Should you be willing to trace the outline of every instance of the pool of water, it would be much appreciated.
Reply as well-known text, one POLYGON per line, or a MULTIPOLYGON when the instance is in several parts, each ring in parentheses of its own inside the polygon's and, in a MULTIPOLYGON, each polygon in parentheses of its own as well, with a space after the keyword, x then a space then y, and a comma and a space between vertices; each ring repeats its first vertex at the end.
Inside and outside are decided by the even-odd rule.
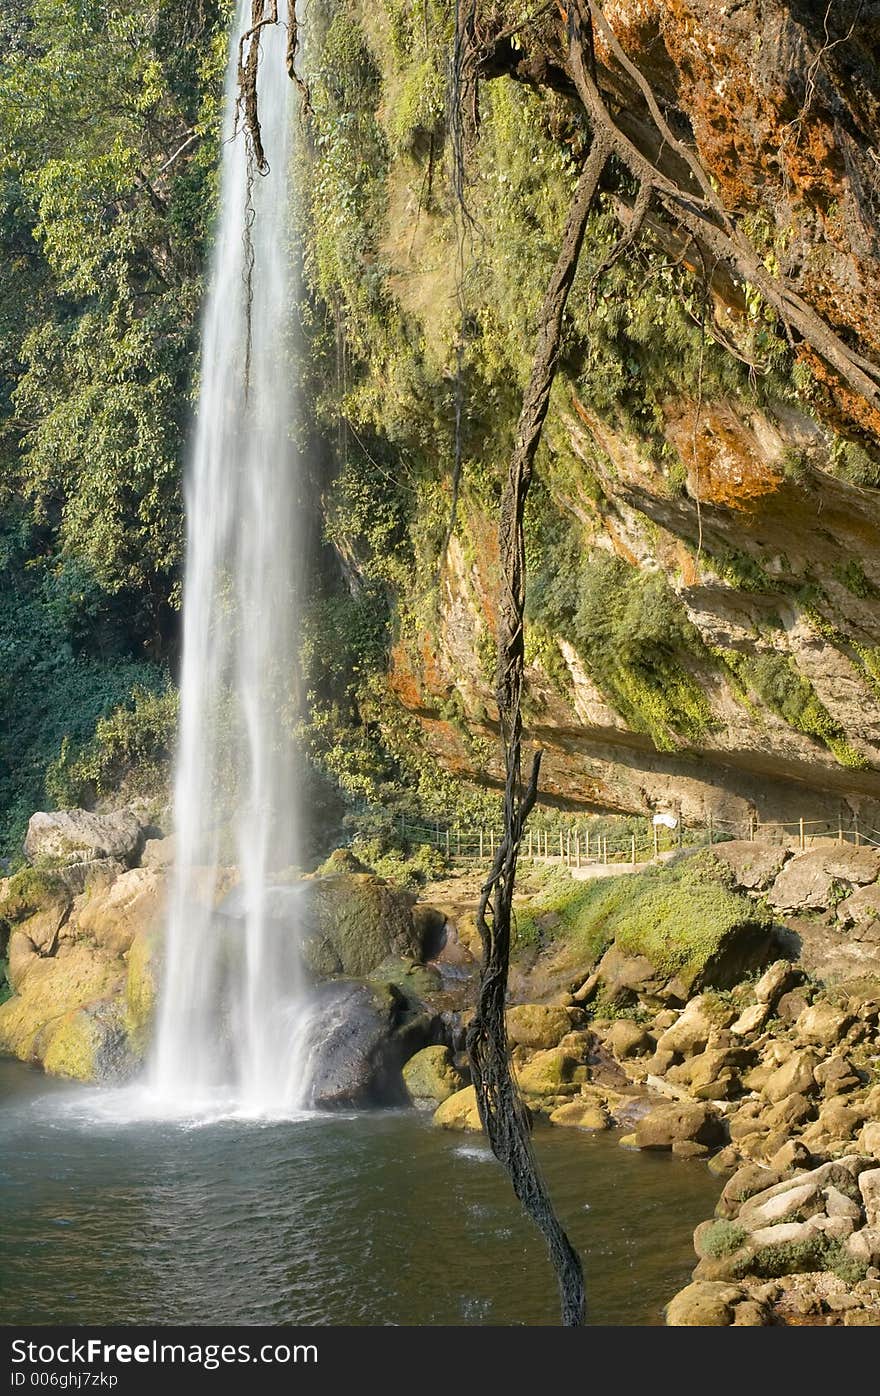
MULTIPOLYGON (((443 1132, 415 1112, 378 1112, 261 1123, 234 1119, 178 1123, 139 1117, 129 1093, 54 1082, 18 1063, 0 1061, 0 1228, 3 1239, 0 1323, 381 1325, 542 1324, 558 1322, 555 1282, 540 1239, 520 1212, 504 1175, 479 1138, 443 1132)), ((714 1207, 719 1185, 702 1164, 636 1153, 620 1148, 616 1135, 545 1129, 536 1136, 539 1157, 562 1219, 584 1259, 591 1323, 621 1325, 662 1323, 662 1306, 688 1278, 693 1265, 692 1230, 714 1207)))

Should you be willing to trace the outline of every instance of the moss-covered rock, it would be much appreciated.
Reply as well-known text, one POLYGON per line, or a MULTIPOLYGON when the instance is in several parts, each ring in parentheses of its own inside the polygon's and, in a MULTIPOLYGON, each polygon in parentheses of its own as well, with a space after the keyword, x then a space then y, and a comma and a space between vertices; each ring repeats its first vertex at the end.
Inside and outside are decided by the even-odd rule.
POLYGON ((590 1098, 576 1098, 557 1107, 549 1116, 551 1124, 563 1127, 569 1127, 592 1131, 608 1129, 612 1123, 611 1117, 607 1109, 602 1103, 590 1098))
POLYGON ((575 1017, 573 1010, 562 1006, 538 1004, 521 1004, 508 1007, 506 1015, 507 1031, 510 1044, 533 1049, 546 1049, 556 1047, 565 1035, 571 1031, 575 1017))
POLYGON ((127 970, 125 986, 125 1019, 132 1052, 140 1057, 145 1053, 150 1039, 158 994, 159 978, 159 938, 156 932, 142 930, 133 940, 127 956, 127 970))
POLYGON ((302 909, 305 925, 302 946, 307 965, 318 976, 344 975, 355 977, 367 977, 390 956, 419 961, 422 950, 413 923, 411 897, 394 889, 380 879, 369 874, 336 874, 310 880, 303 884, 302 909))
POLYGON ((518 1069, 517 1078, 521 1091, 528 1096, 542 1097, 555 1095, 572 1082, 580 1060, 579 1053, 563 1043, 555 1047, 534 1052, 518 1069))
POLYGON ((0 1006, 0 1049, 25 1061, 41 1061, 43 1045, 50 1039, 46 1029, 69 1013, 99 1000, 105 999, 121 989, 124 969, 121 961, 85 944, 61 945, 57 954, 46 959, 36 955, 19 992, 0 1006))
POLYGON ((98 1003, 69 1012, 47 1029, 42 1055, 43 1068, 50 1074, 85 1081, 102 1081, 119 1079, 129 1074, 134 1064, 121 1004, 118 999, 98 1003))
POLYGON ((478 1132, 482 1130, 476 1099, 474 1086, 469 1086, 453 1094, 440 1104, 434 1113, 433 1121, 436 1125, 445 1129, 478 1132))
POLYGON ((464 1083, 460 1073, 454 1064, 450 1050, 446 1045, 428 1046, 417 1053, 403 1066, 403 1079, 408 1094, 413 1103, 420 1106, 441 1103, 463 1089, 464 1083))

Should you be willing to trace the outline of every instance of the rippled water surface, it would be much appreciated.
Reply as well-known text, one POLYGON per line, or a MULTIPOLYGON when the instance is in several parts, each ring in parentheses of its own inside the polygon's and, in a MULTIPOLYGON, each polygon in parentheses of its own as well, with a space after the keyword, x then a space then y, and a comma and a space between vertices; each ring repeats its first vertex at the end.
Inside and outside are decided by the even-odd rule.
MULTIPOLYGON (((0 1233, 3 1237, 1 1321, 50 1323, 539 1324, 557 1322, 555 1283, 541 1245, 512 1198, 506 1179, 479 1140, 435 1130, 416 1113, 390 1112, 260 1123, 228 1119, 205 1124, 137 1119, 129 1093, 95 1090, 54 1082, 17 1063, 0 1062, 0 1233)), ((538 1135, 539 1156, 563 1219, 584 1257, 592 1322, 610 1324, 660 1323, 663 1303, 686 1281, 693 1263, 691 1229, 713 1210, 719 1186, 703 1165, 622 1150, 613 1134, 590 1136, 575 1131, 545 1130, 538 1135)))

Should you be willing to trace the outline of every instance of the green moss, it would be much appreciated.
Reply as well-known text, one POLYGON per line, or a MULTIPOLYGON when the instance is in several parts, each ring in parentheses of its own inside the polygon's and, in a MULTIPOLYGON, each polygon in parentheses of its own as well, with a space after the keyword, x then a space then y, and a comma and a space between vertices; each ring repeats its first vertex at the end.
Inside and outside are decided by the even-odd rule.
POLYGON ((727 1220, 714 1221, 701 1238, 701 1248, 705 1254, 715 1259, 719 1259, 731 1255, 741 1248, 748 1238, 748 1231, 738 1224, 727 1220))
POLYGON ((61 877, 47 870, 27 866, 10 878, 0 900, 0 920, 13 924, 60 900, 69 900, 69 892, 61 877))
POLYGON ((836 578, 854 595, 863 600, 877 595, 877 589, 867 576, 860 560, 852 557, 844 563, 839 563, 834 566, 833 571, 836 578))
POLYGON ((832 753, 840 764, 851 769, 862 769, 868 764, 865 758, 853 749, 847 740, 844 730, 823 705, 808 680, 798 672, 792 657, 786 654, 766 652, 747 665, 748 680, 764 702, 794 729, 823 743, 832 753))
POLYGON ((714 726, 713 712, 695 669, 697 664, 712 668, 712 659, 695 626, 689 620, 683 606, 660 571, 647 573, 606 552, 586 553, 576 526, 561 523, 547 527, 544 550, 532 558, 533 580, 528 604, 530 616, 572 642, 590 676, 632 728, 648 734, 660 750, 676 749, 679 738, 696 741, 714 726))
POLYGON ((663 975, 678 975, 691 983, 722 947, 730 932, 743 925, 769 926, 769 921, 750 901, 725 885, 731 874, 709 852, 681 857, 670 864, 612 878, 580 882, 559 871, 540 893, 517 911, 517 938, 522 942, 559 940, 576 948, 586 965, 595 962, 612 941, 628 955, 647 957, 663 975))

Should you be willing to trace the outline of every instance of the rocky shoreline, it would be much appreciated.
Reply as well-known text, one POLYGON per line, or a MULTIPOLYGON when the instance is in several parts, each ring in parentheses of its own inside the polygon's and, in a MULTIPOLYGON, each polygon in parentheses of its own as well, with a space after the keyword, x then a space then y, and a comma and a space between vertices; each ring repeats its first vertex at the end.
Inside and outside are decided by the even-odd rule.
MULTIPOLYGON (((671 1151, 685 1166, 709 1166, 722 1188, 715 1216, 696 1228, 694 1280, 667 1307, 671 1325, 880 1324, 880 979, 875 966, 880 932, 880 852, 830 843, 799 852, 772 845, 732 842, 683 854, 671 864, 586 889, 562 871, 525 872, 507 1023, 514 1067, 536 1127, 617 1130, 622 1148, 671 1151)), ((0 883, 0 920, 5 927, 11 997, 0 1005, 0 1049, 57 1074, 88 1080, 123 1080, 139 1068, 149 1038, 156 993, 165 885, 174 847, 128 813, 98 816, 75 811, 32 819, 27 852, 32 865, 0 883)), ((314 1104, 325 1107, 407 1102, 431 1112, 438 1128, 481 1129, 462 1045, 478 977, 472 881, 459 877, 428 889, 426 902, 396 891, 342 850, 313 875, 273 895, 279 928, 289 924, 292 895, 307 921, 302 951, 335 1025, 325 1037, 314 1104)), ((236 930, 235 869, 219 882, 218 927, 236 930)))

